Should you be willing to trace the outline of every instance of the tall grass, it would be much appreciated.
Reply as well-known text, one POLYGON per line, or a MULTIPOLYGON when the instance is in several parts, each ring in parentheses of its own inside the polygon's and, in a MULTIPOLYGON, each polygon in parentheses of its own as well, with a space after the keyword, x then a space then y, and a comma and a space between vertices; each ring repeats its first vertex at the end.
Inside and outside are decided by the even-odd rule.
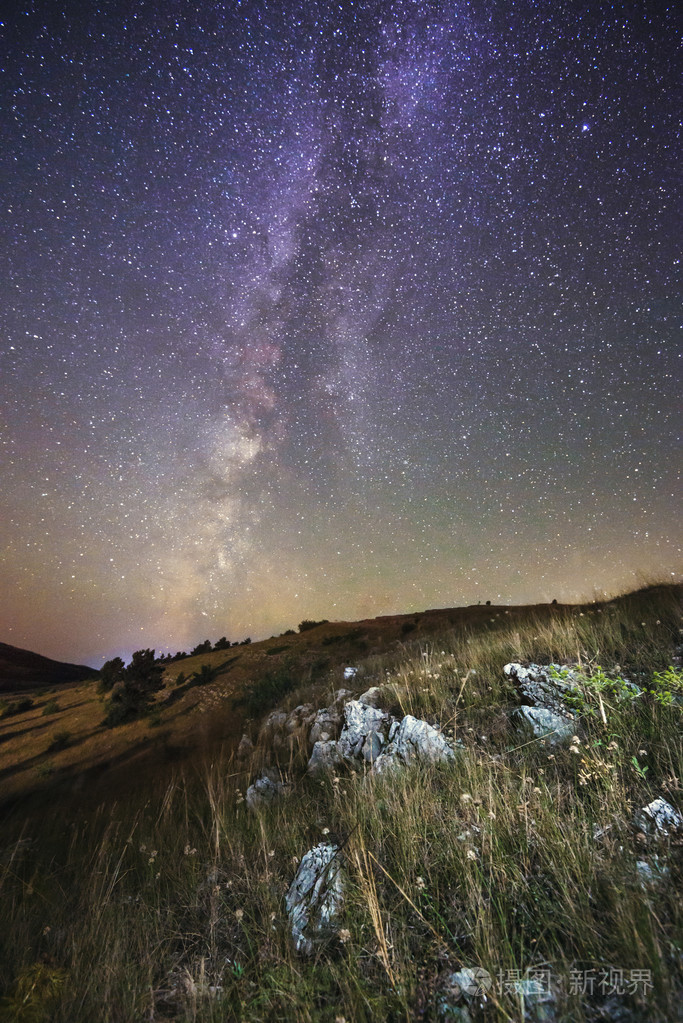
MULTIPOLYGON (((516 699, 501 670, 509 659, 577 661, 589 676, 598 664, 642 681, 669 665, 680 625, 677 591, 659 588, 612 602, 523 618, 498 612, 483 630, 454 632, 364 663, 364 683, 391 681, 390 704, 450 728, 465 746, 452 764, 379 776, 347 771, 314 782, 293 768, 294 793, 256 816, 246 810, 243 794, 251 773, 229 758, 215 760, 201 776, 177 769, 163 789, 100 807, 95 814, 54 812, 23 820, 18 812, 6 824, 0 854, 0 968, 1 1020, 102 1021, 357 1021, 435 1019, 443 977, 462 966, 480 966, 499 977, 545 965, 565 988, 557 991, 557 1020, 598 1020, 602 998, 571 993, 571 969, 650 970, 652 990, 617 997, 640 1020, 674 1020, 682 991, 681 847, 673 840, 656 843, 630 827, 634 810, 660 795, 680 807, 683 772, 679 706, 648 698, 625 702, 605 691, 602 714, 587 717, 578 741, 565 748, 519 738, 505 713, 516 699), (295 954, 289 937, 283 901, 301 855, 320 840, 341 845, 348 893, 338 938, 309 960, 295 954), (669 870, 661 882, 644 883, 638 860, 669 870)), ((484 1006, 470 1006, 473 1019, 522 1021, 527 1013, 519 996, 496 981, 484 1006)), ((286 697, 290 706, 315 694, 310 684, 286 697)), ((331 678, 318 688, 321 706, 340 679, 331 678)), ((256 750, 255 764, 275 757, 276 751, 256 750)))

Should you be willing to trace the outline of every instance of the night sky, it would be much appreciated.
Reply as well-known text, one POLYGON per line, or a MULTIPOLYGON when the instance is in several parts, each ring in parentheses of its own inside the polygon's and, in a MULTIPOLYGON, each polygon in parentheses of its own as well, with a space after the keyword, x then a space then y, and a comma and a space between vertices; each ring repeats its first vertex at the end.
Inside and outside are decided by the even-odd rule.
POLYGON ((142 647, 174 652, 209 638, 264 638, 308 618, 351 619, 466 603, 588 598, 680 569, 680 518, 676 513, 677 346, 679 326, 680 25, 673 4, 512 0, 425 2, 69 2, 10 3, 0 43, 0 458, 1 640, 55 657, 92 663, 142 647))

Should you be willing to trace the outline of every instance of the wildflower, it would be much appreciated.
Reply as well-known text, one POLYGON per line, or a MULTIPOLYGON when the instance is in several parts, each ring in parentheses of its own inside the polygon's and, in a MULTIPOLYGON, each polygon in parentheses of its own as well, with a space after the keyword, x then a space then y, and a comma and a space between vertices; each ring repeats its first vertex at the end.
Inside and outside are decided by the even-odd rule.
POLYGON ((638 751, 638 755, 641 756, 646 756, 647 754, 647 750, 643 749, 639 749, 638 751))
POLYGON ((555 755, 551 754, 547 756, 547 759, 550 761, 556 760, 555 755))
POLYGON ((461 794, 460 799, 463 802, 468 802, 472 800, 472 798, 471 794, 465 792, 461 794))
POLYGON ((536 794, 541 794, 542 790, 538 787, 534 787, 532 791, 536 794))
POLYGON ((421 891, 426 888, 426 883, 423 877, 419 876, 416 879, 416 887, 421 891))
POLYGON ((610 750, 617 750, 618 748, 618 744, 613 740, 608 744, 607 749, 610 750))
POLYGON ((342 928, 339 932, 338 936, 340 941, 345 944, 351 939, 351 935, 350 931, 346 928, 342 928))
POLYGON ((184 856, 193 856, 197 854, 197 849, 192 847, 187 843, 184 848, 184 856))
POLYGON ((147 850, 147 848, 145 844, 141 844, 139 848, 139 850, 141 853, 145 853, 147 850))
POLYGON ((241 922, 244 916, 244 912, 241 908, 236 910, 235 911, 235 917, 238 922, 241 922))
POLYGON ((324 827, 321 832, 323 835, 327 835, 330 833, 330 829, 326 827, 324 827))
POLYGON ((268 852, 268 856, 270 859, 274 858, 275 854, 275 850, 271 850, 268 852))
POLYGON ((469 849, 466 854, 467 858, 470 860, 476 860, 477 856, 476 852, 472 849, 469 849))
POLYGON ((581 752, 578 746, 574 745, 570 746, 569 751, 574 754, 580 755, 581 752))

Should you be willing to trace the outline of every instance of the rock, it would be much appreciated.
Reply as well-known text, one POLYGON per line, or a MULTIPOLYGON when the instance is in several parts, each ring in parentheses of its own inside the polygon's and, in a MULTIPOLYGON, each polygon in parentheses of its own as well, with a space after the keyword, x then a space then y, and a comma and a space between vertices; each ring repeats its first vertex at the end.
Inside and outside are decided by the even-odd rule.
POLYGON ((246 759, 253 750, 254 749, 254 745, 251 739, 247 734, 243 734, 237 749, 237 757, 240 759, 246 759))
POLYGON ((358 701, 364 705, 381 709, 390 705, 399 703, 402 698, 406 698, 409 694, 408 687, 389 684, 390 685, 374 686, 358 697, 358 701))
POLYGON ((373 769, 378 773, 394 767, 418 761, 424 763, 437 763, 453 760, 455 756, 454 748, 444 737, 440 731, 423 720, 417 719, 411 715, 406 715, 400 723, 394 722, 389 735, 390 743, 376 759, 373 769))
POLYGON ((513 716, 521 723, 523 728, 530 729, 536 737, 543 737, 553 745, 571 738, 576 733, 576 724, 573 718, 569 718, 550 710, 540 707, 521 706, 513 712, 513 716))
POLYGON ((336 934, 339 929, 339 921, 344 900, 345 877, 337 845, 321 843, 310 850, 303 857, 286 897, 286 907, 296 951, 309 955, 315 952, 316 947, 336 934))
POLYGON ((461 1023, 470 1023, 471 1017, 468 1006, 478 1005, 482 1007, 487 1001, 486 993, 491 987, 493 982, 490 973, 482 968, 465 967, 458 971, 447 974, 439 984, 436 1003, 437 1015, 440 1020, 461 1023))
POLYGON ((265 745, 272 744, 275 748, 279 748, 282 744, 282 735, 288 716, 283 710, 274 710, 268 716, 261 727, 258 738, 258 745, 265 745))
POLYGON ((361 695, 358 698, 358 702, 362 703, 363 705, 378 708, 383 690, 383 687, 373 686, 361 695))
POLYGON ((638 860, 636 864, 636 869, 641 878, 641 883, 643 888, 656 885, 665 880, 669 877, 670 872, 669 868, 664 865, 659 861, 659 857, 654 856, 652 863, 645 860, 638 860))
POLYGON ((352 679, 356 676, 358 672, 358 668, 349 666, 344 668, 344 679, 347 681, 352 679))
POLYGON ((664 838, 683 830, 683 818, 679 812, 665 800, 661 797, 656 799, 646 806, 635 816, 634 821, 637 826, 647 834, 664 838))
POLYGON ((314 720, 314 711, 311 704, 304 704, 296 707, 287 716, 284 726, 285 731, 290 734, 298 730, 303 726, 310 723, 314 720))
POLYGON ((335 739, 338 737, 343 717, 342 707, 333 706, 317 711, 309 735, 309 743, 314 744, 321 740, 335 739))
POLYGON ((552 665, 544 666, 531 664, 527 667, 515 662, 505 665, 504 672, 515 684, 521 696, 530 706, 545 709, 568 718, 574 718, 573 713, 567 706, 562 697, 578 688, 578 681, 574 673, 560 665, 552 665), (551 668, 558 672, 562 671, 568 676, 564 679, 552 676, 551 668))
POLYGON ((255 812, 270 804, 281 795, 287 794, 289 790, 288 786, 282 783, 273 771, 267 771, 248 788, 245 797, 248 808, 255 812))
POLYGON ((307 766, 307 772, 314 777, 325 773, 332 772, 344 762, 339 752, 337 742, 333 740, 320 740, 315 742, 312 753, 307 766))
POLYGON ((351 700, 345 706, 344 711, 345 723, 338 741, 338 748, 341 756, 348 760, 361 757, 372 762, 385 744, 385 736, 391 722, 389 715, 376 708, 366 706, 355 700, 351 700))

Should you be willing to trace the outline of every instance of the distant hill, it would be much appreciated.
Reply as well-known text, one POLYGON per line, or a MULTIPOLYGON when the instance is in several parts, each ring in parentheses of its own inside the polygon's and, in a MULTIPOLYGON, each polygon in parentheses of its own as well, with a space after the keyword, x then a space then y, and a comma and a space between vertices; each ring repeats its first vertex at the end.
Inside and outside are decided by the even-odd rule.
POLYGON ((71 664, 57 661, 32 652, 0 642, 0 692, 11 692, 23 689, 81 681, 99 675, 98 671, 87 666, 71 664))

